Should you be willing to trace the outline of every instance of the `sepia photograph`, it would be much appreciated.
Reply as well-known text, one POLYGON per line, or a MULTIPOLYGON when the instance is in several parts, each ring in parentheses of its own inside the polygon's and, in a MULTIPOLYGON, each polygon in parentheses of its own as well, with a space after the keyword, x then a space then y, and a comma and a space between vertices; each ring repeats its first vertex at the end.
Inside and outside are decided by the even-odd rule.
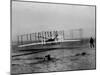
POLYGON ((85 70, 95 70, 96 68, 96 6, 94 5, 86 5, 76 4, 58 3, 46 2, 28 1, 12 0, 11 3, 11 73, 12 75, 21 74, 28 74, 41 73, 60 72, 74 71, 85 70))

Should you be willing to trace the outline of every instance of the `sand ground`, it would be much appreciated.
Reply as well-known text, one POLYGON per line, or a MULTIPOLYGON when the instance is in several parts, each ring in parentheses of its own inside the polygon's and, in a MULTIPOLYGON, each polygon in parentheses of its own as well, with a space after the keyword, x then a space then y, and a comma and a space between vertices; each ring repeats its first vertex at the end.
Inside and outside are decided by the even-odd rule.
MULTIPOLYGON (((95 69, 96 67, 95 59, 96 61, 95 56, 95 48, 91 48, 87 45, 88 46, 85 46, 77 48, 67 49, 68 48, 64 49, 58 49, 42 52, 36 53, 20 56, 12 57, 11 69, 11 73, 14 74, 18 74, 31 73, 46 72, 64 71, 75 70, 82 70, 95 69), (45 55, 49 54, 50 54, 52 58, 52 60, 48 61, 44 61, 43 58, 45 55), (86 55, 82 55, 83 51, 85 54, 86 55)), ((20 52, 19 54, 21 54, 20 52)))

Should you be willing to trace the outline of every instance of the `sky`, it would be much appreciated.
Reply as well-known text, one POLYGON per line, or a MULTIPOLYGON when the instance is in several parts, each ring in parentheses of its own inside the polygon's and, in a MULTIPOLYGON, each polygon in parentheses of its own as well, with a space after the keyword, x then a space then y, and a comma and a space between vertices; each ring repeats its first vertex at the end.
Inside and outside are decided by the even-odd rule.
POLYGON ((96 35, 95 34, 95 7, 93 6, 85 6, 73 5, 53 4, 43 3, 27 2, 23 2, 13 1, 12 4, 12 39, 15 40, 17 35, 25 34, 30 33, 44 31, 61 30, 67 31, 73 29, 77 29, 82 28, 84 31, 84 37, 88 37, 96 35))

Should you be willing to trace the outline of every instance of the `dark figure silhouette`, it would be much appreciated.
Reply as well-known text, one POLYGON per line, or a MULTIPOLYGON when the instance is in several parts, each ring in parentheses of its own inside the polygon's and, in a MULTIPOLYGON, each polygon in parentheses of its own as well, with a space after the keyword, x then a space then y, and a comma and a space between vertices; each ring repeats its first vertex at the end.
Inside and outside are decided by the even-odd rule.
POLYGON ((53 39, 51 38, 45 41, 48 42, 55 41, 57 39, 58 35, 57 33, 53 39))
POLYGON ((84 52, 80 54, 82 55, 83 56, 84 56, 88 53, 84 52))
POLYGON ((90 47, 93 48, 94 48, 94 40, 91 36, 89 43, 90 41, 90 47))
POLYGON ((44 57, 49 61, 50 59, 51 61, 51 56, 49 54, 44 57))
POLYGON ((45 41, 47 42, 54 41, 56 40, 51 38, 47 40, 45 41))

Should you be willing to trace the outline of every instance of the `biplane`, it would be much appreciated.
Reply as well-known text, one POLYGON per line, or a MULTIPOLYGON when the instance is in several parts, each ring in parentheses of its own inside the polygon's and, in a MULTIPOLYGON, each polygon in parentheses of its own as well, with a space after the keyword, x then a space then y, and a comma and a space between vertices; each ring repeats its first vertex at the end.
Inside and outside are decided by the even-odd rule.
POLYGON ((70 46, 67 44, 75 43, 73 42, 78 42, 81 40, 65 40, 62 38, 64 37, 57 34, 56 34, 52 37, 48 38, 40 36, 42 38, 41 41, 42 42, 32 43, 26 44, 18 45, 18 49, 19 48, 22 50, 31 50, 29 49, 38 50, 44 50, 53 49, 64 48, 70 46))

